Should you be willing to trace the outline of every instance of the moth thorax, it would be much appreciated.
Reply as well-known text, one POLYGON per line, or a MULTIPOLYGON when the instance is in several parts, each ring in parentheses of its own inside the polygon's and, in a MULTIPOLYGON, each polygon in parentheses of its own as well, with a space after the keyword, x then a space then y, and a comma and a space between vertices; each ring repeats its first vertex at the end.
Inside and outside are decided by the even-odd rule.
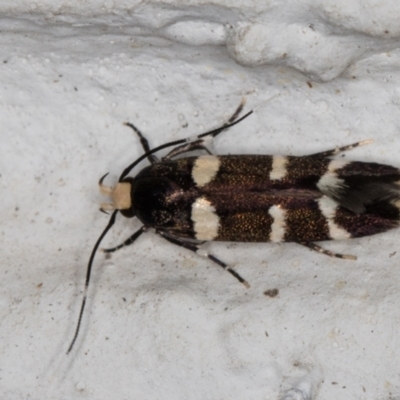
POLYGON ((101 193, 110 196, 112 200, 112 203, 102 203, 100 208, 106 211, 119 210, 125 210, 130 209, 132 205, 131 196, 131 184, 128 182, 120 182, 113 187, 106 186, 101 183, 99 184, 101 193))

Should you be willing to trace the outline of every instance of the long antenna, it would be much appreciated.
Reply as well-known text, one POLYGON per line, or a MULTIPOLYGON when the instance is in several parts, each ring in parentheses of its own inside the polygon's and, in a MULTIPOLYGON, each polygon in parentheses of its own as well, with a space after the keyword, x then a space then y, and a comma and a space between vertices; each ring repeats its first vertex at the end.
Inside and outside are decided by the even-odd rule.
POLYGON ((112 214, 108 223, 106 227, 103 232, 98 239, 92 251, 89 261, 87 269, 86 277, 82 302, 78 321, 74 336, 70 345, 67 351, 67 356, 71 352, 79 333, 82 318, 86 303, 88 288, 90 280, 91 273, 93 261, 98 248, 101 242, 111 227, 114 225, 118 211, 119 210, 115 210, 112 214))
MULTIPOLYGON (((181 139, 175 141, 169 142, 152 149, 141 156, 126 168, 124 170, 119 179, 119 183, 129 174, 132 169, 144 159, 160 150, 188 142, 188 139, 181 139)), ((205 133, 196 136, 196 138, 201 138, 207 136, 216 136, 220 133, 229 128, 237 124, 254 112, 252 110, 239 119, 231 123, 205 133)))
MULTIPOLYGON (((68 349, 67 354, 71 352, 79 333, 83 314, 85 308, 93 261, 96 253, 101 242, 107 233, 114 224, 116 219, 116 215, 119 210, 114 210, 107 225, 94 246, 88 264, 84 289, 82 302, 77 325, 74 336, 68 349)), ((153 154, 163 149, 185 143, 191 142, 195 138, 189 139, 186 138, 166 143, 146 152, 127 167, 122 173, 119 179, 119 183, 129 174, 131 170, 143 160, 153 154)), ((242 117, 230 123, 226 124, 219 128, 206 132, 195 137, 198 139, 207 136, 216 136, 220 133, 237 124, 254 112, 250 111, 242 117)), ((235 113, 234 116, 241 112, 244 102, 235 113)), ((100 183, 101 184, 107 174, 101 178, 100 183)), ((142 233, 144 230, 139 230, 138 232, 142 233)))

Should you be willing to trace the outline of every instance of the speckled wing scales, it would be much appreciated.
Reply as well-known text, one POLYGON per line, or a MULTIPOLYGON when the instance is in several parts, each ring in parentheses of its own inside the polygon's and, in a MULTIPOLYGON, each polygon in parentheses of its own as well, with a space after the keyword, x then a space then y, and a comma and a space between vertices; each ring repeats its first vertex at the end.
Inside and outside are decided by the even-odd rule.
POLYGON ((307 157, 248 155, 216 156, 207 155, 180 159, 159 164, 155 173, 169 178, 184 190, 185 200, 176 205, 176 215, 185 215, 185 223, 176 220, 175 228, 170 229, 175 235, 204 240, 255 242, 309 242, 365 236, 384 231, 397 226, 399 218, 398 197, 400 175, 396 168, 379 164, 354 162, 311 156, 307 157))

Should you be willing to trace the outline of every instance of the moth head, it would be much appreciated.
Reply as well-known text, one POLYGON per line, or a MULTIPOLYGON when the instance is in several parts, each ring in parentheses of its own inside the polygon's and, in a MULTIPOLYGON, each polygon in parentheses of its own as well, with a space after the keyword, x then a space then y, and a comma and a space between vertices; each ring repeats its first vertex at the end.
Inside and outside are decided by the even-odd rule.
POLYGON ((132 198, 131 191, 133 178, 126 178, 118 182, 115 186, 111 187, 103 184, 103 181, 108 174, 108 173, 102 177, 99 182, 100 192, 104 195, 111 197, 111 202, 107 203, 101 203, 100 209, 102 212, 118 210, 126 217, 133 217, 135 214, 132 198))

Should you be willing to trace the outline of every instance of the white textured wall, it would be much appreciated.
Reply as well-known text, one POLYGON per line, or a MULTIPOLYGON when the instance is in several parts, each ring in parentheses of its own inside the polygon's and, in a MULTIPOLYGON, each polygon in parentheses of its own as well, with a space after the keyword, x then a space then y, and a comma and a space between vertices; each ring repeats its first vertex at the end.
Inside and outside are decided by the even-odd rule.
MULTIPOLYGON (((234 267, 252 284, 249 291, 214 265, 149 233, 108 260, 99 254, 95 261, 89 302, 78 341, 72 355, 64 355, 75 329, 89 253, 108 219, 97 210, 102 199, 97 190, 97 179, 109 170, 109 184, 117 179, 122 169, 142 153, 139 142, 122 123, 129 120, 142 129, 153 145, 195 134, 222 125, 246 95, 247 109, 256 108, 252 116, 216 140, 215 148, 219 153, 306 154, 370 138, 376 143, 345 155, 349 159, 373 160, 399 166, 400 132, 400 3, 396 1, 193 1, 189 2, 69 1, 52 0, 33 3, 3 0, 0 5, 0 182, 1 197, 0 306, 0 398, 5 399, 216 399, 293 400, 400 399, 400 270, 397 231, 353 241, 324 244, 329 249, 358 255, 358 261, 333 260, 293 244, 211 244, 207 248, 234 267), (265 297, 264 290, 279 288, 278 297, 265 297)), ((103 245, 118 244, 140 224, 120 218, 103 245)))

